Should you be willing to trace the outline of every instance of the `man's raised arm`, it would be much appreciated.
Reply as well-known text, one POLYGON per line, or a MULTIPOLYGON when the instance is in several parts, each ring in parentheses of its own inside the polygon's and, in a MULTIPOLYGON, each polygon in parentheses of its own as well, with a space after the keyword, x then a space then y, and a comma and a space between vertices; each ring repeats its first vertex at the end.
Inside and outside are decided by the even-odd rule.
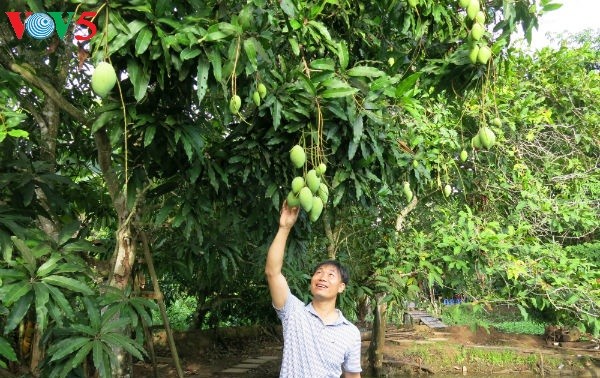
POLYGON ((289 208, 284 200, 281 212, 278 231, 268 251, 265 269, 265 273, 268 283, 273 305, 278 309, 283 308, 289 292, 289 288, 286 280, 282 273, 282 269, 286 244, 290 232, 297 219, 300 208, 296 207, 289 208))

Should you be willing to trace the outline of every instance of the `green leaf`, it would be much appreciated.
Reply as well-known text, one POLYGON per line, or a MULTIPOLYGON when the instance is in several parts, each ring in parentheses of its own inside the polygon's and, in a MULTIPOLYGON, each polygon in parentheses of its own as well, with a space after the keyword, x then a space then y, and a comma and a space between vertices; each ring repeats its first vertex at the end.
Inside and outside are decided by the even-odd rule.
POLYGON ((43 277, 47 275, 53 271, 57 266, 58 261, 62 260, 62 256, 58 254, 53 254, 52 256, 37 269, 36 276, 39 277, 43 277))
POLYGON ((145 70, 136 60, 131 59, 128 60, 127 69, 129 76, 129 78, 133 86, 135 99, 139 102, 143 99, 146 94, 148 87, 150 79, 150 74, 149 70, 145 70))
POLYGON ((53 300, 68 318, 73 318, 74 316, 73 311, 71 306, 62 292, 57 288, 48 284, 47 288, 53 300))
POLYGON ((361 116, 357 116, 352 123, 353 131, 353 141, 357 143, 359 142, 363 134, 363 119, 361 116))
POLYGON ((182 61, 192 59, 200 55, 203 51, 198 48, 194 47, 190 47, 183 49, 180 54, 180 57, 182 61))
POLYGON ((312 20, 307 23, 315 29, 324 37, 326 41, 330 42, 331 38, 330 34, 325 26, 325 25, 318 21, 317 21, 312 20))
POLYGON ((15 351, 7 340, 1 337, 0 338, 0 356, 9 360, 10 361, 17 361, 17 357, 15 351))
POLYGON ((334 71, 335 69, 335 63, 333 59, 329 58, 319 58, 321 59, 317 59, 310 62, 310 67, 316 70, 323 70, 334 71))
POLYGON ((257 54, 255 45, 255 41, 254 37, 250 37, 252 38, 245 39, 243 43, 244 50, 248 59, 252 66, 255 71, 258 67, 257 54))
POLYGON ((281 7, 285 14, 292 18, 295 18, 295 8, 294 4, 292 0, 280 0, 279 3, 281 7))
POLYGON ((349 96, 354 94, 359 91, 358 90, 357 88, 347 87, 343 87, 339 88, 330 88, 325 90, 321 93, 321 97, 326 98, 336 98, 349 96))
POLYGON ((35 275, 36 265, 36 261, 33 253, 27 246, 23 241, 15 236, 12 236, 11 239, 13 243, 21 253, 23 257, 24 261, 24 265, 32 277, 35 275))
POLYGON ((113 346, 121 347, 138 359, 143 359, 143 355, 140 352, 140 347, 138 346, 128 338, 122 335, 114 333, 108 333, 100 335, 100 339, 113 346))
POLYGON ((141 55, 146 51, 150 44, 151 43, 153 34, 149 27, 144 27, 139 33, 137 36, 135 44, 135 51, 137 56, 141 55))
POLYGON ((7 315, 6 323, 4 329, 4 333, 7 334, 9 333, 17 327, 27 313, 33 301, 34 297, 33 291, 30 289, 26 295, 21 296, 12 308, 8 316, 7 315))
POLYGON ((80 365, 93 348, 94 343, 90 340, 90 342, 83 345, 81 348, 73 358, 70 362, 71 369, 72 368, 74 368, 80 365))
POLYGON ((25 281, 19 283, 8 285, 3 300, 5 306, 10 306, 24 296, 29 293, 32 289, 32 285, 29 281, 25 281))
POLYGON ((297 41, 294 37, 287 38, 293 53, 295 56, 299 56, 300 54, 300 49, 299 45, 297 41))
POLYGON ((365 77, 379 77, 384 75, 386 74, 382 71, 374 67, 366 66, 355 66, 347 71, 348 76, 365 77))
POLYGON ((340 65, 340 67, 344 70, 348 67, 349 61, 349 54, 347 44, 344 40, 343 40, 338 43, 338 45, 337 54, 339 59, 340 65))
POLYGON ((68 223, 64 225, 59 234, 58 243, 60 245, 64 244, 73 237, 73 236, 79 229, 81 225, 79 221, 74 221, 68 223))
POLYGON ((39 282, 33 283, 33 287, 35 294, 35 307, 37 327, 42 335, 45 330, 48 318, 48 314, 47 305, 49 301, 49 291, 46 284, 39 282))
POLYGON ((212 48, 214 49, 209 50, 208 55, 207 53, 208 58, 211 63, 213 70, 213 77, 214 75, 216 81, 220 82, 222 79, 222 61, 221 56, 217 48, 212 48))
POLYGON ((398 98, 413 94, 411 90, 415 87, 415 85, 421 74, 422 73, 415 73, 405 78, 397 85, 395 94, 397 98, 398 98))
POLYGON ((10 136, 16 138, 27 138, 29 137, 29 133, 27 131, 19 129, 12 129, 7 132, 7 134, 10 136))
POLYGON ((144 129, 144 147, 145 147, 149 146, 152 142, 154 138, 156 131, 156 127, 155 125, 151 125, 144 129))
POLYGON ((198 104, 200 105, 206 94, 208 87, 208 79, 210 66, 208 61, 204 59, 199 59, 197 67, 197 90, 198 104))
POLYGON ((92 133, 96 132, 105 126, 105 125, 113 123, 121 119, 123 113, 120 109, 118 110, 108 110, 101 113, 92 124, 92 133))
POLYGON ((59 360, 69 355, 77 350, 81 348, 85 345, 93 341, 88 337, 71 337, 60 341, 56 344, 53 344, 48 350, 48 355, 51 356, 50 361, 54 361, 59 360))
POLYGON ((87 312, 91 327, 99 330, 101 327, 101 316, 99 311, 92 299, 86 296, 85 295, 82 299, 85 305, 86 311, 87 312))
POLYGON ((562 7, 563 4, 557 3, 551 3, 543 5, 542 10, 545 12, 556 10, 562 7))
POLYGON ((277 130, 280 125, 281 119, 282 103, 277 100, 275 100, 272 110, 271 109, 273 120, 273 126, 274 130, 277 130))
POLYGON ((42 278, 42 282, 52 285, 62 287, 72 291, 79 292, 85 295, 92 295, 95 293, 84 283, 79 281, 72 278, 67 277, 58 275, 51 275, 46 277, 42 278))

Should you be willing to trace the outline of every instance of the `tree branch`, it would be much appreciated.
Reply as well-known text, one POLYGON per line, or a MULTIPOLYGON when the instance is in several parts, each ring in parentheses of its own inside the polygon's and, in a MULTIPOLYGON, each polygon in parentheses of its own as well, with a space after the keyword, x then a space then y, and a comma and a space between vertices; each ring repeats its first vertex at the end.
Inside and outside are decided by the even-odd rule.
POLYGON ((89 121, 83 112, 82 112, 61 96, 61 94, 50 84, 40 78, 39 78, 26 68, 16 63, 11 62, 8 67, 14 72, 18 74, 30 84, 42 90, 51 100, 57 104, 59 108, 63 110, 77 121, 85 125, 89 125, 89 121))

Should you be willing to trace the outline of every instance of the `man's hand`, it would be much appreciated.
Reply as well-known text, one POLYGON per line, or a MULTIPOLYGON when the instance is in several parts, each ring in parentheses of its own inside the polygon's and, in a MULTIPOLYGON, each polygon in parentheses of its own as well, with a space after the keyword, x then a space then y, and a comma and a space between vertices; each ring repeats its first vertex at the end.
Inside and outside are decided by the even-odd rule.
POLYGON ((299 207, 290 207, 287 205, 287 201, 284 201, 280 214, 279 226, 282 228, 291 229, 295 223, 298 217, 300 209, 299 207))

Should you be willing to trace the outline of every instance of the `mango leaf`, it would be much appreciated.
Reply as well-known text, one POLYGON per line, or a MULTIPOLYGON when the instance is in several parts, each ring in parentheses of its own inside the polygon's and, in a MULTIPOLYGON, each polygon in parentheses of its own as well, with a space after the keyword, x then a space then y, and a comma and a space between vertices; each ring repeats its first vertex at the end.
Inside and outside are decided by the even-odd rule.
POLYGON ((23 241, 15 236, 12 236, 11 239, 13 243, 21 253, 23 257, 24 261, 24 266, 28 271, 33 278, 36 268, 36 261, 33 253, 27 246, 23 241))
POLYGON ((354 158, 356 152, 358 147, 358 143, 356 141, 352 140, 353 141, 350 141, 348 149, 348 159, 351 160, 354 158))
POLYGON ((137 36, 135 44, 135 49, 136 55, 141 55, 146 51, 150 44, 152 40, 152 32, 149 27, 145 26, 139 33, 137 36))
POLYGON ((58 254, 53 254, 52 256, 37 269, 36 276, 39 277, 43 277, 47 275, 53 271, 56 267, 58 262, 62 259, 62 256, 58 254))
POLYGON ((285 14, 292 18, 296 17, 295 16, 295 8, 294 4, 292 0, 280 0, 279 2, 282 10, 283 10, 285 14))
POLYGON ((349 54, 347 44, 344 40, 343 40, 338 43, 337 54, 339 59, 340 65, 340 67, 344 70, 348 67, 349 61, 349 54))
POLYGON ((207 82, 208 82, 209 69, 210 67, 208 62, 204 59, 199 59, 197 67, 197 90, 198 104, 202 104, 201 103, 205 96, 206 92, 208 88, 207 82))
POLYGON ((4 333, 7 334, 9 333, 18 326, 28 311, 33 301, 34 297, 33 291, 31 289, 31 284, 29 284, 29 289, 26 295, 22 295, 12 308, 6 320, 6 323, 4 329, 4 333))
POLYGON ((222 79, 222 62, 221 55, 218 50, 219 49, 214 48, 209 51, 207 55, 209 60, 211 63, 213 70, 213 75, 216 81, 220 82, 222 79))
POLYGON ((335 63, 333 59, 329 58, 319 58, 321 59, 317 59, 310 62, 310 67, 316 70, 321 70, 334 71, 335 69, 335 63))
POLYGON ((289 43, 293 53, 295 54, 293 55, 299 56, 300 54, 300 50, 299 45, 296 39, 292 37, 291 37, 287 39, 289 43))
POLYGON ((134 94, 135 99, 139 102, 145 97, 148 87, 150 79, 150 72, 144 69, 136 60, 131 59, 128 60, 127 69, 131 83, 133 84, 134 94))
POLYGON ((335 98, 344 97, 352 95, 357 92, 358 92, 358 88, 348 87, 341 87, 339 88, 332 88, 324 90, 321 94, 321 97, 326 98, 335 98))
POLYGON ((90 339, 90 342, 85 344, 81 347, 77 353, 77 354, 66 364, 72 368, 74 368, 80 365, 83 361, 85 357, 89 354, 93 347, 93 343, 90 339))
MULTIPOLYGON (((66 317, 70 319, 74 317, 74 314, 71 306, 62 292, 57 288, 47 284, 47 288, 51 296, 53 301, 57 306, 65 315, 66 317)), ((55 320, 59 321, 61 319, 60 316, 55 316, 55 320)))
POLYGON ((405 78, 397 85, 396 90, 396 97, 399 98, 407 96, 411 94, 411 89, 415 88, 415 85, 421 74, 422 73, 415 73, 405 78))
POLYGON ((92 125, 92 133, 96 132, 106 125, 115 121, 121 119, 123 112, 119 109, 115 110, 108 110, 101 112, 92 125))
POLYGON ((200 55, 202 52, 199 48, 193 47, 190 47, 183 49, 180 54, 180 57, 182 61, 192 59, 200 55))
POLYGON ((141 360, 143 359, 143 355, 140 353, 141 349, 128 338, 122 335, 114 333, 109 333, 100 335, 100 339, 104 341, 110 345, 115 346, 121 347, 131 354, 135 357, 141 360))
POLYGON ((50 361, 54 361, 59 360, 72 353, 79 349, 88 343, 90 343, 93 341, 88 337, 72 337, 70 338, 64 339, 53 345, 48 349, 48 355, 53 357, 51 357, 50 361))
POLYGON ((145 147, 149 146, 152 142, 154 138, 156 131, 156 126, 152 125, 150 125, 150 126, 144 129, 144 147, 145 147))
POLYGON ((365 77, 379 77, 384 75, 386 74, 382 71, 374 67, 366 66, 355 66, 347 71, 348 76, 365 77))
POLYGON ((550 3, 549 4, 545 4, 542 8, 543 12, 546 12, 556 10, 562 7, 563 4, 559 3, 550 3))
POLYGON ((4 305, 9 306, 11 305, 27 294, 32 290, 32 284, 28 281, 19 282, 4 286, 2 292, 4 293, 4 297, 2 299, 4 305))
POLYGON ((352 123, 353 133, 353 141, 357 143, 358 142, 359 142, 363 134, 363 119, 360 115, 354 119, 352 123))
POLYGON ((81 223, 78 220, 74 221, 64 225, 64 226, 61 230, 58 239, 58 244, 60 245, 65 244, 68 240, 72 238, 75 233, 79 230, 81 223))
MULTIPOLYGON (((10 361, 17 361, 16 353, 10 344, 7 340, 1 337, 0 338, 0 356, 10 361)), ((4 365, 4 368, 6 368, 6 365, 4 365)))
POLYGON ((318 31, 321 36, 325 37, 326 41, 331 41, 331 36, 324 24, 318 21, 311 20, 308 24, 318 31))
POLYGON ((94 292, 84 283, 72 278, 67 277, 58 275, 52 275, 42 278, 42 282, 55 286, 62 287, 72 291, 79 292, 86 295, 93 295, 94 292))
POLYGON ((33 287, 35 294, 35 304, 36 320, 37 326, 42 334, 45 330, 48 319, 47 313, 48 315, 47 305, 49 301, 49 292, 46 284, 38 282, 34 282, 33 287))
POLYGON ((255 40, 254 37, 250 37, 252 38, 245 39, 243 43, 244 50, 248 59, 252 66, 255 72, 258 66, 257 55, 255 44, 255 40))

